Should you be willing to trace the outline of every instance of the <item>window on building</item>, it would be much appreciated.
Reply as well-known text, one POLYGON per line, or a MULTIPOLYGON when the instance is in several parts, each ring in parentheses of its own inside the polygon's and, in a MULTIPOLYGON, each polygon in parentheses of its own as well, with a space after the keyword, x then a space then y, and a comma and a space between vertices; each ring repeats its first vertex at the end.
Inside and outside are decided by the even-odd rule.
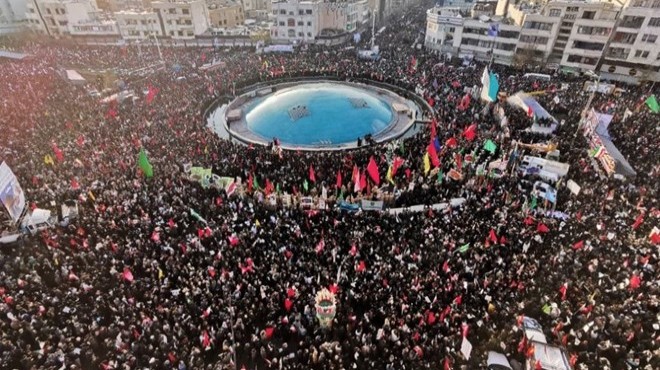
POLYGON ((298 37, 304 37, 304 33, 302 32, 298 32, 298 37))
POLYGON ((307 26, 312 26, 312 22, 310 21, 308 21, 307 24, 307 26))
POLYGON ((281 9, 279 12, 279 14, 284 15, 286 15, 286 11, 285 9, 281 9))
POLYGON ((637 35, 636 33, 620 32, 616 32, 612 40, 614 42, 622 43, 627 44, 632 44, 635 42, 637 35))
POLYGON ((660 8, 660 0, 654 0, 652 4, 651 5, 652 8, 660 8))
POLYGON ((660 17, 652 17, 654 18, 650 18, 648 25, 650 27, 660 27, 660 17))
POLYGON ((657 39, 657 35, 651 34, 644 34, 642 38, 642 42, 653 43, 655 43, 657 39))
POLYGON ((636 58, 647 58, 649 54, 649 51, 641 50, 636 50, 635 55, 636 58))
POLYGON ((59 26, 65 26, 69 23, 66 21, 60 21, 58 22, 59 26))
POLYGON ((194 36, 194 33, 191 31, 187 31, 187 36, 192 37, 194 36))
POLYGON ((188 19, 187 18, 184 22, 185 25, 192 25, 192 20, 188 19))
POLYGON ((287 33, 289 38, 291 38, 295 37, 295 30, 291 29, 289 29, 287 33))
POLYGON ((581 18, 584 19, 594 19, 595 17, 596 12, 594 11, 584 11, 581 18))
POLYGON ((189 9, 184 9, 186 8, 182 9, 182 14, 190 14, 190 13, 189 9))
POLYGON ((566 10, 568 12, 575 12, 579 11, 579 7, 567 7, 566 10))
POLYGON ((49 8, 47 8, 46 11, 47 14, 52 14, 51 11, 51 9, 49 8))
POLYGON ((629 55, 630 51, 630 49, 629 48, 611 47, 609 48, 607 56, 612 58, 621 59, 627 59, 629 55))
POLYGON ((306 12, 307 15, 311 15, 312 13, 312 9, 307 9, 306 12))
POLYGON ((576 19, 576 14, 564 14, 566 15, 562 18, 569 20, 573 20, 576 19))
POLYGON ((631 7, 649 7, 649 6, 652 1, 648 0, 633 0, 631 3, 631 7))
POLYGON ((176 8, 169 8, 168 10, 169 14, 176 14, 176 8))
POLYGON ((290 17, 287 21, 287 26, 290 27, 294 27, 295 25, 295 19, 291 18, 290 17))
POLYGON ((184 35, 183 31, 179 30, 181 31, 178 31, 178 36, 183 36, 184 35))
POLYGON ((298 15, 304 15, 304 10, 303 9, 299 9, 298 11, 298 15))
POLYGON ((528 29, 535 29, 539 30, 548 31, 552 29, 552 23, 528 21, 524 23, 523 28, 528 29))
POLYGON ((620 26, 622 27, 638 29, 642 26, 643 23, 645 18, 640 16, 624 16, 620 26))
POLYGON ((285 22, 283 21, 279 21, 278 24, 280 26, 285 26, 285 22))
POLYGON ((604 43, 592 42, 578 41, 574 41, 573 44, 573 48, 586 50, 595 51, 600 51, 604 48, 604 43))
POLYGON ((302 21, 298 21, 297 24, 299 26, 304 26, 304 22, 302 21))
POLYGON ((580 55, 572 55, 572 54, 568 56, 567 61, 567 62, 574 63, 586 64, 591 65, 595 65, 597 62, 597 58, 588 57, 584 57, 580 55))
POLYGON ((307 37, 310 37, 311 39, 312 35, 311 32, 307 32, 307 37))
POLYGON ((559 17, 561 14, 561 9, 550 9, 549 16, 554 17, 559 17))
POLYGON ((272 13, 273 15, 277 15, 278 13, 278 11, 277 10, 273 10, 272 13))

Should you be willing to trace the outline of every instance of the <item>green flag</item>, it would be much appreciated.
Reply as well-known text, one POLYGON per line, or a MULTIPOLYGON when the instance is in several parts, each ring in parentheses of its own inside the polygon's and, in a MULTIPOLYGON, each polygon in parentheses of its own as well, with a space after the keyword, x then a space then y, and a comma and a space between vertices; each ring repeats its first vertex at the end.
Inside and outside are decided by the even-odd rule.
POLYGON ((343 190, 342 190, 339 195, 338 200, 338 201, 342 202, 340 201, 344 201, 344 197, 343 190))
POLYGON ((469 248, 469 243, 467 243, 465 244, 458 249, 458 252, 463 253, 465 253, 469 248))
POLYGON ((279 194, 280 194, 280 186, 278 182, 276 185, 276 193, 279 194))
POLYGON ((191 208, 190 209, 190 215, 199 221, 205 223, 203 224, 207 224, 207 221, 199 215, 196 211, 191 208))
POLYGON ((255 190, 259 189, 260 188, 258 183, 257 180, 256 176, 254 177, 253 178, 253 186, 255 190))
POLYGON ((442 184, 443 180, 443 177, 444 175, 442 170, 440 170, 439 172, 438 170, 437 178, 437 182, 441 184, 442 184))
POLYGON ((307 191, 308 191, 308 183, 306 179, 304 180, 302 185, 304 190, 307 191))
POLYGON ((536 196, 532 196, 531 204, 530 207, 531 209, 535 209, 537 205, 537 200, 536 196))
POLYGON ((550 305, 546 303, 542 308, 542 311, 546 314, 550 314, 551 310, 551 306, 550 305))
POLYGON ((139 154, 138 161, 138 167, 140 168, 147 178, 149 178, 153 177, 153 169, 151 164, 150 164, 146 154, 143 148, 142 148, 139 154))
POLYGON ((495 152, 497 148, 497 146, 492 140, 488 139, 484 144, 484 149, 490 152, 491 154, 495 152))
POLYGON ((648 97, 645 102, 653 113, 659 113, 660 111, 660 106, 657 101, 655 95, 652 95, 648 97))

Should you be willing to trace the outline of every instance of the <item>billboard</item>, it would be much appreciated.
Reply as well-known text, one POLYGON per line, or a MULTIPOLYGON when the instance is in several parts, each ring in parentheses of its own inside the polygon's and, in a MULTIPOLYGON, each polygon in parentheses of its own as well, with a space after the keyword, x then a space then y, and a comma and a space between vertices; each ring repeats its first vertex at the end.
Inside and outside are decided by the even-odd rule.
POLYGON ((4 161, 0 166, 0 200, 7 210, 8 213, 13 220, 17 222, 21 216, 25 208, 25 195, 16 177, 8 165, 4 161))

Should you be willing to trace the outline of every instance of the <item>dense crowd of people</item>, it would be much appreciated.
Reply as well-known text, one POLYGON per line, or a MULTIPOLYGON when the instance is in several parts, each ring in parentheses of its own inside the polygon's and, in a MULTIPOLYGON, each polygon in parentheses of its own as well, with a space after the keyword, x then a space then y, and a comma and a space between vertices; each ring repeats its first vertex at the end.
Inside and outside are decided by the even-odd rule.
POLYGON ((211 50, 163 49, 165 67, 137 77, 128 71, 159 62, 155 48, 24 45, 21 49, 33 56, 27 60, 1 62, 0 158, 14 170, 24 189, 30 208, 51 208, 73 198, 79 202, 80 216, 67 225, 44 230, 19 246, 0 250, 0 368, 15 369, 365 369, 474 369, 483 366, 489 349, 523 362, 517 319, 522 315, 538 318, 550 342, 564 347, 576 369, 660 369, 658 244, 648 237, 658 220, 658 158, 660 118, 643 104, 655 86, 627 86, 623 97, 596 94, 591 107, 615 115, 610 127, 611 138, 638 174, 624 180, 606 176, 588 152, 587 141, 576 132, 589 93, 582 90, 585 78, 556 75, 549 82, 523 78, 524 70, 493 64, 502 92, 545 91, 537 100, 563 122, 551 137, 528 131, 534 120, 517 107, 465 98, 467 88, 481 85, 482 64, 461 65, 425 50, 410 48, 424 33, 424 11, 415 7, 391 22, 377 40, 383 57, 377 61, 358 60, 352 50, 307 47, 290 54, 255 54, 253 49, 211 50), (268 147, 250 146, 219 138, 207 125, 203 112, 210 102, 253 83, 301 75, 332 76, 343 79, 366 78, 418 92, 432 105, 431 121, 410 138, 339 152, 315 153, 288 151, 276 156, 268 147), (530 153, 514 147, 513 142, 544 143, 557 142, 561 161, 570 164, 569 178, 582 186, 577 197, 561 181, 555 207, 531 197, 529 183, 512 171, 500 178, 484 176, 479 165, 530 153), (430 205, 464 197, 463 205, 414 213, 309 211, 283 207, 272 209, 261 203, 265 183, 276 184, 279 192, 297 195, 326 193, 350 201, 392 193, 394 206, 430 205), (83 87, 71 85, 56 73, 66 66, 93 69, 113 68, 122 85, 137 92, 137 100, 102 104, 83 87), (230 196, 222 189, 204 188, 183 178, 183 166, 188 163, 213 169, 214 173, 257 183, 230 196), (337 295, 337 313, 331 329, 322 329, 315 318, 314 295, 325 287, 337 295), (355 166, 363 173, 373 157, 385 186, 378 189, 372 178, 357 192, 350 177, 355 166), (439 163, 427 174, 423 158, 436 135, 439 163), (141 148, 147 152, 155 175, 147 179, 136 163, 141 148), (225 67, 203 74, 195 68, 217 56, 225 67), (468 360, 459 353, 463 336, 475 346, 468 360), (384 177, 395 157, 403 161, 389 183, 384 177), (544 216, 543 210, 553 208, 567 215, 564 220, 544 216), (313 166, 316 180, 303 188, 313 166), (463 176, 459 181, 448 177, 457 168, 463 176), (496 150, 483 149, 486 139, 496 144, 496 150), (509 122, 503 127, 497 110, 504 112, 509 122), (473 125, 475 140, 464 134, 473 125), (634 113, 623 121, 627 107, 634 113), (149 100, 141 92, 152 90, 149 100))

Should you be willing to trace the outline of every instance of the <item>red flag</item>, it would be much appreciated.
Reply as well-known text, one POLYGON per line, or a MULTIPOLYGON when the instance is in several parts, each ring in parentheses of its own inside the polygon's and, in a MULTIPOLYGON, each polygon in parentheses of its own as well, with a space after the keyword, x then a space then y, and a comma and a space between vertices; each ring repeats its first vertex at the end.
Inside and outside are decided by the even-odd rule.
POLYGON ((348 252, 353 256, 355 256, 357 253, 357 249, 355 244, 354 243, 351 247, 350 251, 348 252))
POLYGON ((397 156, 393 159, 392 168, 392 177, 394 177, 396 175, 397 171, 400 167, 405 161, 404 159, 397 156))
POLYGON ((273 337, 274 331, 275 329, 272 327, 266 327, 264 331, 264 335, 265 339, 269 340, 273 337))
POLYGON ((527 216, 524 221, 525 225, 529 226, 534 224, 535 221, 534 220, 531 216, 527 216))
POLYGON ((499 243, 498 242, 498 238, 493 228, 490 229, 489 237, 491 241, 495 244, 499 243))
POLYGON ((205 330, 204 329, 203 334, 201 340, 202 345, 205 349, 209 347, 211 343, 211 341, 207 331, 205 330))
POLYGON ((436 321, 436 317, 433 311, 427 310, 426 315, 426 321, 428 325, 433 325, 436 321))
POLYGON ((339 290, 339 288, 337 284, 333 283, 328 288, 329 291, 334 294, 337 294, 339 290))
POLYGON ((530 107, 532 106, 528 106, 527 113, 529 117, 533 117, 534 116, 534 112, 532 108, 530 107))
POLYGON ((125 267, 122 274, 122 278, 125 280, 129 282, 133 282, 134 278, 132 273, 128 267, 125 267))
POLYGON ((448 148, 453 148, 457 147, 458 144, 456 139, 453 136, 446 141, 445 146, 450 147, 448 148))
POLYGON ((445 260, 442 267, 443 272, 445 272, 445 273, 449 272, 450 268, 448 262, 448 260, 445 260))
POLYGON ((271 187, 273 186, 269 179, 266 179, 264 190, 266 196, 268 196, 272 191, 271 187))
POLYGON ((460 153, 454 153, 454 159, 458 170, 460 171, 462 168, 462 157, 460 153))
POLYGON ((559 289, 559 291, 561 295, 561 299, 563 302, 566 298, 567 290, 567 283, 564 283, 559 289))
POLYGON ((360 179, 360 183, 359 190, 362 190, 367 189, 367 178, 366 173, 363 172, 359 177, 360 179))
POLYGON ((430 123, 430 136, 432 142, 436 137, 437 135, 436 129, 437 121, 434 116, 430 123))
POLYGON ((80 186, 78 182, 75 178, 72 178, 71 181, 71 187, 73 190, 77 190, 81 187, 80 186))
POLYGON ((380 178, 377 164, 372 156, 367 167, 367 171, 369 175, 374 182, 377 186, 380 184, 380 178))
POLYGON ((158 231, 156 230, 155 229, 152 233, 151 238, 154 242, 156 242, 160 241, 160 236, 158 231))
POLYGON ((465 338, 468 336, 469 330, 469 325, 466 323, 462 323, 461 327, 462 331, 462 335, 464 339, 465 338))
POLYGON ((168 354, 168 358, 171 364, 174 365, 176 361, 176 357, 174 353, 173 352, 169 352, 168 354))
POLYGON ((295 288, 291 287, 287 289, 287 297, 290 298, 294 298, 296 294, 295 288))
POLYGON ((148 104, 150 104, 153 100, 158 92, 158 89, 150 85, 148 88, 148 92, 146 98, 147 105, 148 104))
POLYGON ((475 139, 476 135, 476 131, 477 125, 475 124, 473 124, 471 125, 463 131, 463 135, 468 141, 472 141, 475 139))
POLYGON ((571 366, 572 367, 574 368, 577 362, 578 358, 579 357, 575 354, 571 354, 569 362, 571 366))
POLYGON ((584 240, 580 240, 574 244, 572 248, 575 250, 579 250, 583 248, 584 246, 584 240))
POLYGON ((309 172, 309 177, 310 181, 315 183, 316 181, 315 172, 313 167, 310 163, 309 172))
POLYGON ((359 273, 361 273, 365 271, 366 269, 366 265, 365 261, 361 260, 356 268, 356 271, 359 273))
POLYGON ((521 353, 525 352, 525 348, 527 345, 526 335, 523 335, 521 340, 518 345, 518 352, 521 353))
POLYGON ((293 302, 288 298, 286 298, 284 302, 285 311, 290 312, 293 306, 293 302))
POLYGON ((443 370, 452 370, 451 367, 450 361, 448 357, 445 357, 443 361, 443 370))
POLYGON ((637 275, 633 275, 630 279, 629 288, 632 290, 637 289, 639 288, 641 284, 641 280, 639 276, 637 275))
POLYGON ((427 147, 427 151, 431 160, 431 162, 434 168, 436 168, 440 165, 440 161, 438 157, 436 149, 433 141, 431 141, 427 147))
POLYGON ((176 225, 173 219, 171 217, 168 221, 168 227, 171 228, 175 228, 176 225))
POLYGON ((412 174, 412 170, 411 172, 410 168, 406 168, 405 171, 406 177, 409 181, 410 179, 412 174))
POLYGON ((660 244, 660 233, 656 232, 655 232, 651 234, 650 238, 652 243, 658 245, 656 244, 660 244))
POLYGON ((460 305, 462 302, 462 295, 460 295, 456 297, 453 302, 458 305, 460 305))
POLYGON ((535 366, 535 370, 543 370, 543 368, 540 360, 536 360, 535 366))
POLYGON ((85 136, 81 135, 77 138, 76 142, 78 146, 82 147, 84 145, 85 139, 84 141, 84 137, 85 136))
POLYGON ((214 267, 213 266, 209 266, 208 268, 208 272, 212 279, 213 278, 214 278, 216 274, 216 271, 214 267))
POLYGON ((316 252, 317 254, 321 253, 324 249, 325 245, 324 239, 322 237, 321 240, 317 243, 316 248, 316 252))
POLYGON ((644 218, 644 214, 643 212, 639 214, 634 223, 632 226, 633 230, 636 230, 643 222, 644 218))
POLYGON ((539 222, 537 226, 537 232, 542 233, 546 233, 550 231, 550 230, 547 226, 540 222, 539 222))
POLYGON ((531 343, 527 349, 526 353, 526 357, 529 358, 533 357, 535 353, 535 346, 532 344, 531 343))
POLYGON ((247 188, 248 193, 250 193, 252 191, 253 183, 253 177, 251 172, 248 177, 248 181, 247 188))
POLYGON ((336 184, 336 188, 339 189, 342 187, 342 176, 340 171, 337 171, 336 184))

